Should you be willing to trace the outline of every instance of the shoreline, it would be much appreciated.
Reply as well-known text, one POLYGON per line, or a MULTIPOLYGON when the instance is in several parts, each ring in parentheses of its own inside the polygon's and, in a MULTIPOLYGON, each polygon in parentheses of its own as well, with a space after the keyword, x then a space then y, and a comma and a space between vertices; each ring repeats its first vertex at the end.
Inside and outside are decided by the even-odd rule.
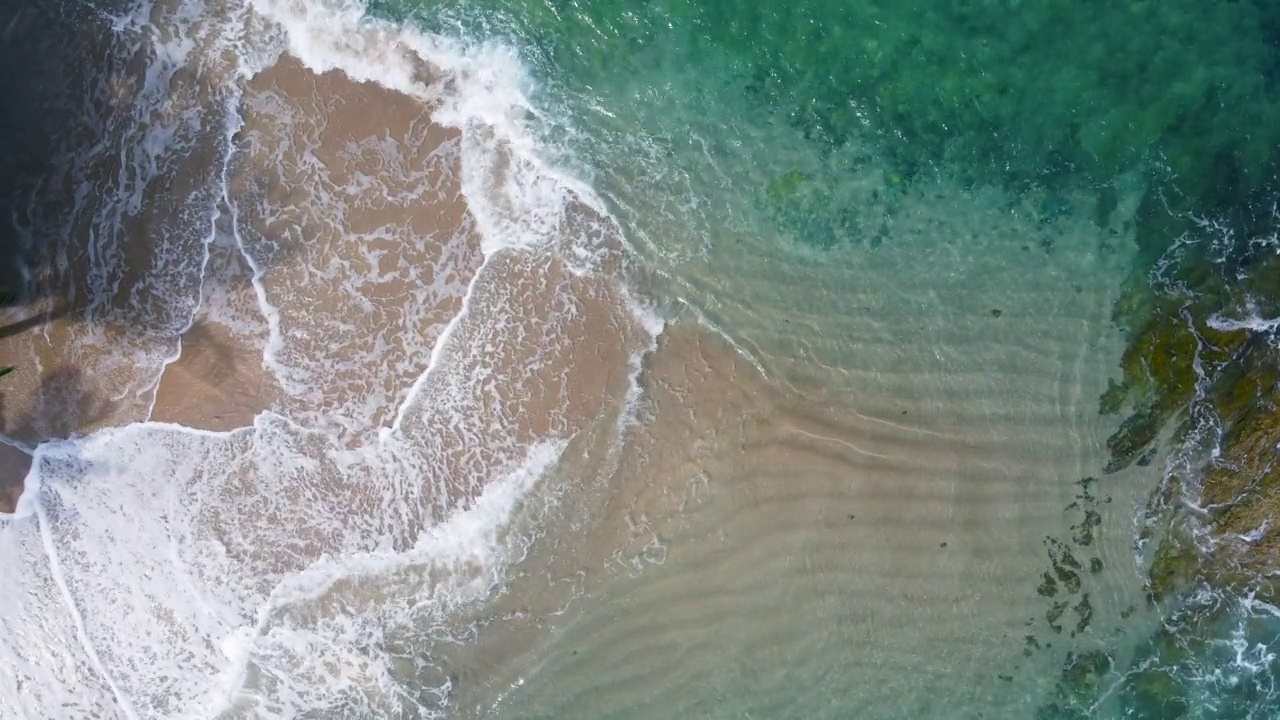
MULTIPOLYGON (((613 274, 627 262, 607 220, 582 207, 558 208, 564 248, 490 253, 463 195, 462 134, 435 124, 421 101, 332 71, 317 75, 286 55, 247 84, 226 183, 231 213, 216 212, 210 273, 197 278, 199 311, 184 334, 156 338, 68 321, 53 325, 54 344, 33 354, 101 346, 66 373, 82 385, 32 389, 78 408, 64 434, 89 431, 138 416, 214 432, 255 424, 254 432, 215 438, 154 426, 116 434, 120 448, 94 443, 80 482, 54 489, 70 511, 43 529, 64 560, 56 584, 67 597, 124 596, 154 616, 66 618, 105 655, 135 696, 160 706, 198 696, 208 679, 183 667, 182 652, 213 675, 237 663, 269 663, 247 692, 268 705, 294 691, 351 682, 371 709, 401 702, 367 689, 386 677, 426 695, 432 690, 381 643, 421 649, 429 623, 475 621, 475 643, 439 644, 441 668, 457 653, 461 697, 478 709, 491 690, 562 716, 575 707, 645 707, 656 694, 698 713, 706 687, 746 703, 773 703, 757 690, 785 693, 826 674, 853 705, 884 707, 879 696, 904 702, 884 717, 927 716, 946 710, 921 699, 911 660, 920 660, 930 682, 962 693, 967 708, 1024 708, 1004 688, 1047 698, 1064 654, 1110 634, 1142 590, 1125 573, 1131 550, 1125 519, 1112 513, 1089 527, 1089 542, 1062 549, 1101 500, 1085 481, 1104 448, 1093 406, 1105 387, 1114 343, 1094 293, 1055 275, 1067 310, 1042 323, 1043 297, 1001 284, 1046 265, 1010 230, 1018 271, 987 257, 982 295, 954 276, 939 294, 892 293, 900 276, 954 270, 951 256, 933 257, 908 274, 890 246, 865 260, 857 300, 835 281, 804 285, 765 274, 774 257, 738 251, 740 266, 703 267, 746 286, 713 285, 738 301, 726 324, 742 345, 770 355, 768 379, 705 328, 680 316, 646 355, 646 329, 613 274), (528 554, 512 575, 493 547, 464 548, 462 568, 405 561, 442 521, 468 512, 519 458, 553 439, 568 443, 550 495, 517 499, 541 507, 511 546, 528 554), (147 398, 111 386, 135 367, 179 348, 147 398), (290 632, 361 669, 352 680, 293 652, 280 638, 290 632), (321 592, 281 600, 276 591, 314 568, 338 574, 321 592), (644 385, 636 422, 615 438, 632 379, 644 385), (213 650, 251 627, 256 632, 234 660, 213 650), (331 631, 342 623, 375 623, 379 640, 331 631), (603 254, 586 272, 559 251, 603 254), (506 588, 507 594, 449 616, 469 598, 506 588), (753 301, 771 294, 786 301, 761 318, 753 301), (164 650, 120 638, 157 632, 164 650), (390 557, 383 575, 360 563, 390 557), (604 681, 584 684, 585 671, 599 668, 604 681), (441 339, 466 307, 466 323, 441 339)), ((477 183, 491 214, 519 229, 530 188, 513 184, 521 158, 499 147, 477 183)), ((898 222, 918 239, 939 233, 935 218, 905 215, 898 222)), ((787 271, 796 277, 832 262, 813 254, 787 271)), ((1132 485, 1106 494, 1124 507, 1142 493, 1132 485)))

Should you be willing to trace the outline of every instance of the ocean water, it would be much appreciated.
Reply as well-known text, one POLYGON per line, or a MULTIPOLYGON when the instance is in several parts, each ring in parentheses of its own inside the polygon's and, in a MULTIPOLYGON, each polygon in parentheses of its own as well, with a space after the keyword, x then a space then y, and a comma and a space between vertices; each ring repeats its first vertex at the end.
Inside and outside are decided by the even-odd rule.
POLYGON ((3 440, 13 512, 0 520, 0 716, 20 718, 1235 718, 1276 716, 1276 608, 1258 599, 1205 586, 1173 603, 1152 595, 1152 493, 1196 462, 1205 434, 1173 435, 1130 467, 1106 473, 1120 417, 1100 413, 1100 400, 1123 371, 1126 291, 1163 282, 1180 245, 1153 266, 1150 206, 1219 210, 1234 185, 1178 138, 1239 157, 1232 178, 1265 175, 1277 20, 1265 4, 1029 8, 1017 3, 764 3, 276 0, 132 0, 70 4, 30 2, 2 19, 13 48, 66 70, 55 84, 42 72, 5 75, 5 96, 34 110, 5 117, 7 284, 19 301, 0 310, 3 440), (75 31, 91 43, 51 43, 50 33, 75 31))

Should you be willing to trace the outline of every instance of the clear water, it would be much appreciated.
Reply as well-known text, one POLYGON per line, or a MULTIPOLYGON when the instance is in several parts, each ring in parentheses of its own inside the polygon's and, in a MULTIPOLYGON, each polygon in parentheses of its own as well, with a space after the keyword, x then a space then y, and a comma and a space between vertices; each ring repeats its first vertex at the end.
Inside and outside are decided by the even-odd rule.
POLYGON ((1126 337, 1111 317, 1124 285, 1158 253, 1140 227, 1143 204, 1162 192, 1214 209, 1270 172, 1279 19, 1267 4, 861 3, 372 2, 192 1, 86 9, 80 23, 113 40, 92 63, 114 58, 84 102, 101 114, 59 167, 76 200, 59 237, 83 322, 34 342, 30 361, 44 370, 43 341, 115 384, 108 419, 79 424, 83 438, 19 427, 4 438, 35 456, 19 512, 0 529, 4 552, 2 710, 17 717, 262 717, 1261 718, 1277 715, 1275 607, 1205 589, 1174 608, 1147 602, 1142 508, 1163 473, 1185 459, 1175 446, 1148 464, 1102 477, 1115 418, 1099 416, 1098 399, 1117 375, 1126 337), (165 377, 203 322, 227 328, 276 390, 241 428, 215 432, 164 419, 165 377), (288 84, 333 69, 372 88, 288 84), (282 52, 298 64, 271 75, 282 52))

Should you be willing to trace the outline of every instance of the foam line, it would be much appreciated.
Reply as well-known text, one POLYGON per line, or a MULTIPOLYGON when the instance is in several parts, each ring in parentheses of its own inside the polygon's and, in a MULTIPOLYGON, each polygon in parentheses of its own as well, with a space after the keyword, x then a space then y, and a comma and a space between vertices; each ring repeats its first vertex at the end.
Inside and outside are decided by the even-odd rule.
POLYGON ((847 447, 857 453, 866 456, 884 459, 893 459, 893 457, 865 450, 857 446, 850 442, 827 436, 817 434, 793 427, 792 431, 809 437, 817 440, 834 443, 847 447))
POLYGON ((61 598, 73 620, 80 645, 101 677, 111 690, 120 709, 130 720, 137 720, 138 716, 134 710, 127 695, 122 691, 104 665, 89 638, 82 615, 67 584, 55 544, 49 529, 49 522, 44 508, 39 499, 33 498, 31 502, 38 520, 44 549, 48 560, 52 576, 59 590, 61 598))
POLYGON ((486 257, 469 282, 458 311, 444 327, 433 346, 425 370, 416 378, 399 407, 390 428, 383 428, 379 434, 380 439, 385 439, 389 433, 399 432, 408 411, 421 393, 428 379, 439 366, 440 357, 462 320, 467 316, 475 289, 490 263, 490 258, 486 257))
MULTIPOLYGON (((180 359, 183 353, 185 334, 193 328, 204 305, 208 266, 211 256, 210 248, 216 238, 218 221, 223 217, 223 208, 215 207, 210 218, 208 232, 201 243, 202 251, 197 290, 197 299, 184 326, 179 331, 177 337, 177 347, 174 353, 163 360, 149 388, 151 396, 144 418, 150 419, 153 415, 160 384, 169 366, 180 359)), ((225 108, 227 121, 224 127, 224 141, 222 149, 222 160, 218 175, 220 186, 217 196, 227 205, 230 213, 231 201, 228 190, 230 169, 233 155, 233 137, 243 123, 237 111, 242 94, 238 91, 231 93, 225 108)))
POLYGON ((1226 318, 1218 314, 1214 314, 1207 320, 1207 324, 1216 330, 1225 331, 1247 330, 1256 333, 1271 333, 1280 328, 1280 318, 1262 318, 1255 314, 1241 319, 1226 318))

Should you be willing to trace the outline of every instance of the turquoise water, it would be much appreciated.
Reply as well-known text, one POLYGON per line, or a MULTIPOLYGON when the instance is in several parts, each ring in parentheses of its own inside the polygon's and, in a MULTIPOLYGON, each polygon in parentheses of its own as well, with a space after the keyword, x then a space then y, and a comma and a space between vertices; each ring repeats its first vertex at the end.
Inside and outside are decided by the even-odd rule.
MULTIPOLYGON (((477 36, 514 38, 548 84, 548 94, 581 112, 593 106, 606 108, 620 124, 679 141, 684 126, 696 117, 720 129, 714 139, 728 141, 751 116, 721 115, 744 101, 753 112, 773 115, 800 130, 820 153, 872 132, 893 169, 906 179, 933 167, 974 180, 1000 180, 1021 188, 1039 185, 1106 184, 1135 167, 1156 165, 1179 178, 1179 189, 1200 204, 1266 184, 1274 155, 1277 102, 1276 22, 1266 3, 1127 3, 1114 7, 1079 6, 1063 2, 1029 7, 1017 2, 932 3, 793 3, 777 9, 746 3, 465 3, 444 8, 378 1, 371 10, 442 29, 459 22, 477 36), (701 105, 704 112, 684 114, 672 110, 701 105)), ((597 136, 602 118, 578 116, 597 136)))
MULTIPOLYGON (((1147 268, 1180 234, 1169 216, 1229 214, 1267 196, 1280 132, 1280 14, 1266 3, 793 2, 778 6, 763 3, 491 2, 422 5, 381 0, 370 11, 446 34, 513 45, 532 71, 544 139, 562 164, 591 183, 626 226, 628 239, 655 275, 646 280, 659 297, 690 304, 754 350, 771 374, 803 383, 813 365, 873 371, 896 361, 858 347, 879 330, 888 344, 903 325, 859 325, 830 310, 846 301, 852 314, 870 297, 893 298, 894 282, 868 293, 867 273, 906 273, 912 256, 945 253, 975 289, 983 287, 980 257, 1032 258, 1023 271, 987 274, 987 281, 1016 288, 1039 264, 1075 254, 1093 259, 1066 266, 1075 286, 1101 302, 1114 303, 1120 285, 1144 284, 1147 268), (983 206, 1003 208, 1025 226, 1047 229, 1034 243, 1002 242, 983 206), (917 221, 932 212, 950 218, 946 245, 917 221), (791 291, 767 290, 766 265, 793 284, 791 291), (792 318, 805 318, 807 330, 781 329, 792 318), (924 209, 922 195, 931 193, 939 207, 924 209)), ((1068 655, 1040 692, 1036 717, 1269 717, 1280 711, 1275 694, 1275 610, 1204 588, 1171 605, 1152 606, 1169 625, 1068 655)), ((821 689, 792 680, 803 700, 784 691, 741 688, 741 711, 752 717, 842 716, 840 706, 812 696, 821 689)), ((921 300, 922 333, 940 332, 946 321, 921 300)), ((1061 581, 1084 567, 1075 557, 1045 567, 1061 581)), ((736 704, 722 693, 715 714, 702 705, 672 705, 728 717, 736 704)), ((860 377, 843 387, 817 372, 829 393, 856 392, 860 377)), ((908 289, 875 312, 918 302, 908 289)), ((1129 510, 1103 506, 1113 521, 1129 510)), ((518 701, 506 706, 512 717, 524 716, 518 701)), ((914 271, 945 273, 946 263, 914 271)))

